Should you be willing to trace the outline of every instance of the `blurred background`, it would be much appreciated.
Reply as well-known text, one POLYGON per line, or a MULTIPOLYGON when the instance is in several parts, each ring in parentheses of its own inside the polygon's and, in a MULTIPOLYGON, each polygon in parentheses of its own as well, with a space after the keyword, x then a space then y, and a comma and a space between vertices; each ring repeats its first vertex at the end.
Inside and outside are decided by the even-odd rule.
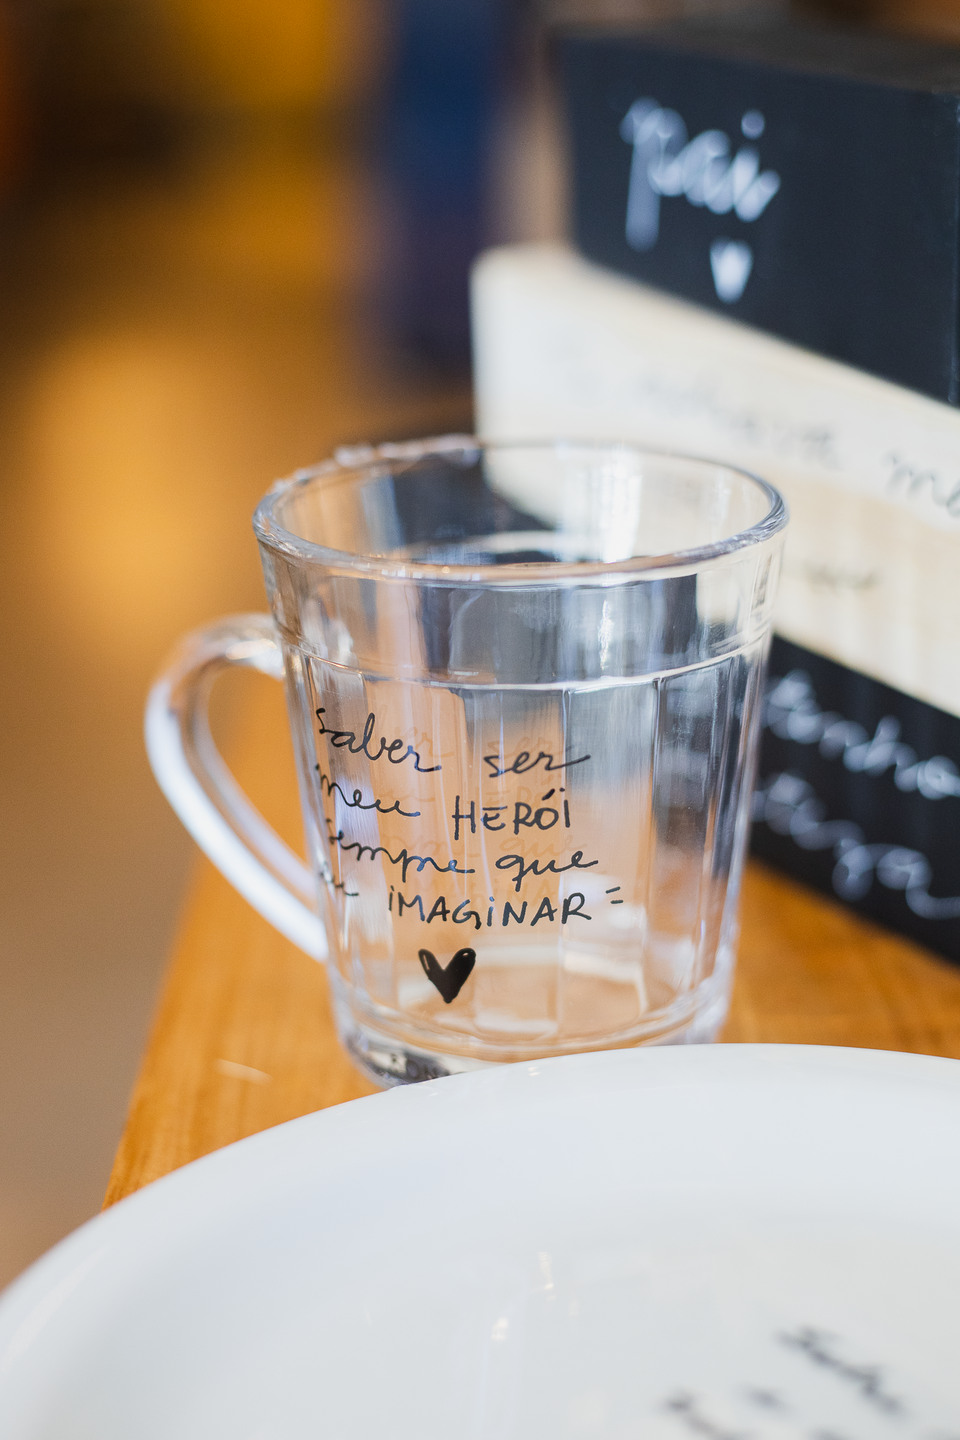
MULTIPOLYGON (((722 0, 148 0, 0 0, 0 482, 3 488, 0 930, 0 1285, 99 1208, 191 863, 191 843, 153 785, 142 748, 141 709, 151 677, 179 632, 216 615, 265 605, 249 514, 271 479, 344 444, 471 427, 467 276, 472 256, 494 241, 562 238, 565 227, 563 136, 551 88, 548 30, 557 21, 598 18, 651 20, 739 8, 722 0)), ((824 0, 830 13, 851 23, 892 25, 960 40, 960 0, 824 0)))

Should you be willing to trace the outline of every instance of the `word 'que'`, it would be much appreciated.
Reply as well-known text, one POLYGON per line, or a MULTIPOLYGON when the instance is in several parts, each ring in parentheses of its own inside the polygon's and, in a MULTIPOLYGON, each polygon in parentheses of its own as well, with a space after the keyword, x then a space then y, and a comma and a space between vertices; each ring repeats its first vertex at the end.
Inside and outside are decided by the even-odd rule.
MULTIPOLYGON (((627 203, 625 232, 628 244, 640 253, 652 250, 659 239, 661 198, 685 195, 689 203, 718 215, 733 213, 743 222, 756 221, 781 187, 780 175, 771 170, 761 171, 758 151, 751 145, 744 145, 732 156, 730 139, 724 131, 709 129, 690 139, 684 119, 674 110, 664 108, 651 98, 635 100, 621 122, 620 136, 633 147, 627 203)), ((719 299, 729 303, 740 298, 752 268, 752 251, 744 242, 718 238, 710 248, 711 267, 719 299)), ((740 126, 747 139, 757 139, 764 132, 765 120, 758 110, 745 112, 740 126)))

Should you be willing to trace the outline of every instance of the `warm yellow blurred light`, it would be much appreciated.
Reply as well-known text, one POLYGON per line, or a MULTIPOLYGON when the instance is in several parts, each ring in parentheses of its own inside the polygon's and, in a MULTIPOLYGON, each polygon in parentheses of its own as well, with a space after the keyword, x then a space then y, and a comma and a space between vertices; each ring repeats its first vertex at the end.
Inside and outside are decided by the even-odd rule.
POLYGON ((37 542, 40 584, 70 599, 56 618, 62 635, 81 627, 107 651, 152 642, 185 615, 217 611, 229 582, 234 548, 221 542, 226 518, 232 518, 234 478, 222 438, 222 412, 238 382, 224 356, 176 335, 120 333, 80 336, 53 352, 37 377, 27 413, 27 457, 37 482, 30 496, 30 532, 37 542))
POLYGON ((183 68, 183 82, 193 102, 207 107, 250 111, 297 110, 317 105, 336 107, 351 104, 370 84, 376 65, 377 37, 383 0, 248 0, 159 0, 183 68))

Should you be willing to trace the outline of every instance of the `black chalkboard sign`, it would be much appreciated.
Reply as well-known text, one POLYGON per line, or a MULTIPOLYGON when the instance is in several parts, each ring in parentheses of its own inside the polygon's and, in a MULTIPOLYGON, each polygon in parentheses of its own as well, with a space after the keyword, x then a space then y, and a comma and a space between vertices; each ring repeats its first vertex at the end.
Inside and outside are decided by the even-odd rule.
POLYGON ((960 404, 960 50, 809 24, 692 22, 640 31, 576 29, 560 39, 572 149, 575 240, 587 258, 828 355, 952 404, 960 404))
POLYGON ((764 712, 759 776, 754 796, 753 852, 956 962, 960 962, 960 719, 776 636, 773 643, 764 712))

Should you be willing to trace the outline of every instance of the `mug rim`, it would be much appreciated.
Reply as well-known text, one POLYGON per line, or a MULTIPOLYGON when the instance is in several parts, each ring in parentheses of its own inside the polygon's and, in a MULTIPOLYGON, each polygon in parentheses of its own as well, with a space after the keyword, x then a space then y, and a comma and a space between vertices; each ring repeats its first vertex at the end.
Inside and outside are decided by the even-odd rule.
POLYGON ((492 440, 457 434, 404 442, 339 447, 332 457, 276 481, 254 510, 253 527, 259 543, 289 559, 388 580, 413 580, 439 584, 520 585, 627 578, 647 572, 687 572, 771 540, 785 529, 790 518, 785 500, 774 485, 744 467, 713 458, 650 446, 632 440, 559 437, 550 439, 492 440), (710 544, 660 554, 633 556, 611 561, 557 561, 511 562, 497 565, 441 563, 343 551, 306 539, 278 523, 275 509, 291 490, 321 480, 333 483, 390 465, 413 463, 429 456, 463 452, 539 450, 554 451, 566 449, 625 451, 652 459, 679 461, 724 471, 749 481, 768 498, 768 510, 756 523, 710 544))

